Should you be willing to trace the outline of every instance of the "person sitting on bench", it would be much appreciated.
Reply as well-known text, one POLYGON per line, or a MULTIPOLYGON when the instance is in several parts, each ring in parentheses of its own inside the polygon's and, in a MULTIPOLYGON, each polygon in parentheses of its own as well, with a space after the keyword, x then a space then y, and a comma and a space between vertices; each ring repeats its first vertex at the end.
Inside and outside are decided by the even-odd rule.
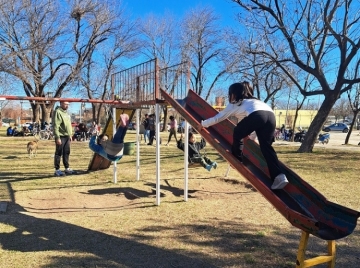
POLYGON ((129 116, 126 114, 121 114, 119 119, 120 124, 114 136, 112 141, 106 139, 107 135, 100 135, 98 139, 96 135, 92 136, 89 142, 89 148, 94 152, 111 161, 117 162, 121 159, 123 155, 124 139, 128 128, 129 122, 129 116))
MULTIPOLYGON (((200 150, 204 148, 206 146, 206 142, 203 137, 200 142, 196 142, 196 138, 194 134, 195 133, 189 132, 188 152, 189 158, 189 162, 192 163, 198 163, 203 167, 209 171, 210 171, 212 167, 217 168, 217 163, 211 160, 205 156, 200 155, 200 150)), ((182 140, 182 133, 180 138, 177 142, 177 146, 180 150, 184 151, 185 146, 182 140)))

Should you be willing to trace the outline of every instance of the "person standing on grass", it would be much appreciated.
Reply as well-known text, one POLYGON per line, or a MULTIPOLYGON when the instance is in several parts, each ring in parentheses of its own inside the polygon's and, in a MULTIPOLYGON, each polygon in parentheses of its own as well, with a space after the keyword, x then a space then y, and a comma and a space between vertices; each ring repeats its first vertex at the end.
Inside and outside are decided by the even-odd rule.
POLYGON ((261 151, 267 163, 270 175, 273 182, 271 189, 283 189, 288 183, 286 176, 282 173, 277 155, 272 146, 274 140, 274 136, 276 123, 275 115, 272 109, 266 104, 253 96, 253 89, 249 83, 245 81, 244 82, 232 84, 229 88, 229 103, 226 108, 213 117, 201 122, 202 126, 206 128, 218 123, 233 115, 234 116, 241 120, 234 129, 233 136, 232 153, 238 160, 242 162, 243 139, 255 131, 258 139, 261 151))
POLYGON ((144 128, 144 139, 145 143, 150 140, 150 136, 149 123, 149 118, 148 114, 145 114, 145 118, 142 124, 143 124, 144 128))
POLYGON ((149 133, 149 143, 146 145, 152 145, 155 138, 155 133, 156 135, 155 128, 155 114, 150 114, 149 117, 149 127, 148 125, 149 133))
POLYGON ((164 146, 168 146, 169 143, 173 135, 174 135, 175 141, 177 142, 178 140, 176 136, 177 126, 177 120, 173 117, 175 116, 171 116, 169 117, 170 121, 170 125, 168 141, 166 145, 164 146))
POLYGON ((53 116, 52 121, 53 127, 53 131, 55 138, 55 143, 56 147, 55 154, 54 158, 55 176, 63 176, 67 174, 74 174, 74 172, 69 166, 70 146, 71 142, 72 132, 71 118, 67 111, 69 106, 69 102, 60 101, 60 106, 56 107, 53 116), (60 165, 61 157, 65 168, 64 172, 60 170, 60 165))

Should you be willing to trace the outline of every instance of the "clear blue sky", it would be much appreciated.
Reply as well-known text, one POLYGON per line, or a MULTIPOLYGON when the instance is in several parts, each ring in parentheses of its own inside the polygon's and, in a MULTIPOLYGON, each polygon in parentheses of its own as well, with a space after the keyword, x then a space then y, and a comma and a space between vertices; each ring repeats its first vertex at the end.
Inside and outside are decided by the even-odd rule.
POLYGON ((235 14, 240 11, 240 7, 235 3, 229 0, 163 0, 121 0, 125 6, 126 10, 132 14, 134 18, 137 17, 141 18, 151 13, 156 15, 163 16, 167 12, 172 13, 179 18, 183 16, 187 11, 193 8, 200 6, 208 6, 213 8, 215 12, 221 19, 222 25, 232 25, 235 21, 235 14))
MULTIPOLYGON (((229 26, 237 24, 236 19, 236 14, 240 11, 240 7, 236 4, 229 0, 198 0, 200 1, 192 0, 122 0, 123 5, 124 5, 127 12, 131 15, 133 19, 146 17, 148 15, 152 14, 161 17, 167 12, 175 15, 176 19, 180 19, 189 10, 200 6, 203 7, 208 6, 212 8, 217 16, 219 16, 219 20, 222 26, 229 26)), ((80 108, 80 104, 72 103, 69 108, 71 112, 78 113, 80 108)), ((86 107, 89 108, 91 104, 86 104, 86 107)))

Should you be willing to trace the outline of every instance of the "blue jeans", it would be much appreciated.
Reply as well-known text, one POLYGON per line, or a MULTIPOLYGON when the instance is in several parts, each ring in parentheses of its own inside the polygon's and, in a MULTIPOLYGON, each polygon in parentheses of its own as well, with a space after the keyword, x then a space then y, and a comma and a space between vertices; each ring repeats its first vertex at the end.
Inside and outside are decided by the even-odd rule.
MULTIPOLYGON (((89 142, 89 148, 94 152, 111 161, 119 161, 122 157, 122 155, 115 156, 107 154, 102 146, 96 143, 96 136, 92 136, 89 142)), ((124 137, 126 133, 127 129, 127 127, 119 127, 116 132, 113 138, 112 142, 115 143, 120 144, 124 142, 124 137)))
POLYGON ((145 130, 143 136, 144 134, 144 139, 146 143, 147 139, 149 142, 150 136, 150 130, 145 130))

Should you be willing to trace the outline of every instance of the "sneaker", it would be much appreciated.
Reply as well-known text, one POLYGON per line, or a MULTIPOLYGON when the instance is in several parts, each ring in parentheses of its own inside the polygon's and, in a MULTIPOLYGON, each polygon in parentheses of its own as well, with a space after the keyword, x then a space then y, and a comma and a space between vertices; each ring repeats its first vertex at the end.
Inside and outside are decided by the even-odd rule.
POLYGON ((55 171, 54 175, 57 176, 65 176, 66 174, 60 170, 55 170, 55 171))
POLYGON ((125 114, 121 114, 120 117, 120 123, 121 123, 120 125, 124 127, 129 125, 129 117, 128 115, 124 113, 125 114))
POLYGON ((217 163, 215 162, 213 162, 212 165, 215 170, 217 167, 217 163))
POLYGON ((213 166, 211 165, 206 165, 205 169, 206 168, 209 172, 213 166))
POLYGON ((275 190, 276 189, 283 189, 288 183, 288 181, 285 175, 283 174, 279 174, 279 175, 275 177, 274 181, 271 187, 271 189, 275 190))
POLYGON ((64 172, 66 173, 64 174, 69 174, 69 175, 77 173, 70 168, 66 168, 64 172))

